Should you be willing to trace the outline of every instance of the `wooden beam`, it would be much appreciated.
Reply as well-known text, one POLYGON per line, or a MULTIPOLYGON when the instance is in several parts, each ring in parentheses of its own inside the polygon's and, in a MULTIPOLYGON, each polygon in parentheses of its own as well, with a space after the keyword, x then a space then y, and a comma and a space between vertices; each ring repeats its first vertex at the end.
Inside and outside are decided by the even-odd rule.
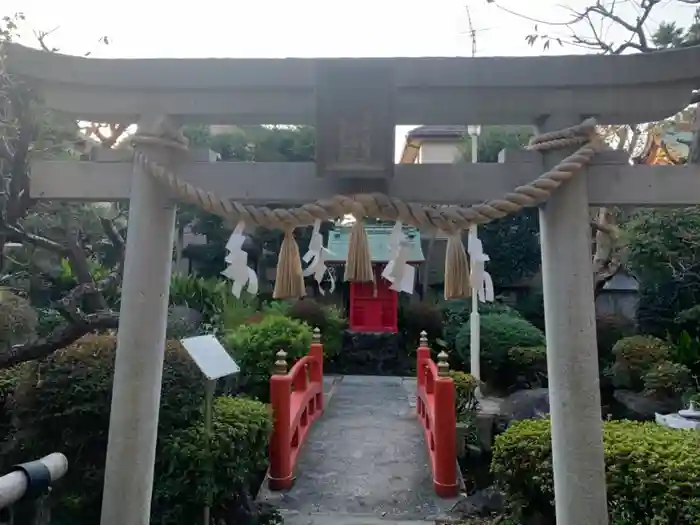
MULTIPOLYGON (((181 176, 186 181, 225 198, 242 202, 261 204, 271 202, 290 205, 308 202, 340 193, 355 193, 375 190, 370 181, 345 181, 344 185, 332 178, 317 177, 314 163, 297 163, 193 162, 183 169, 181 176)), ((469 205, 501 197, 515 187, 528 183, 543 172, 537 155, 525 151, 520 162, 499 164, 431 164, 395 165, 395 177, 388 182, 387 192, 409 203, 469 205)), ((603 156, 587 170, 587 184, 591 206, 621 205, 628 206, 686 206, 700 203, 700 169, 696 166, 634 166, 611 163, 610 156, 603 156)), ((132 168, 131 163, 120 162, 60 161, 34 161, 30 193, 33 198, 52 200, 112 201, 129 199, 132 168)))

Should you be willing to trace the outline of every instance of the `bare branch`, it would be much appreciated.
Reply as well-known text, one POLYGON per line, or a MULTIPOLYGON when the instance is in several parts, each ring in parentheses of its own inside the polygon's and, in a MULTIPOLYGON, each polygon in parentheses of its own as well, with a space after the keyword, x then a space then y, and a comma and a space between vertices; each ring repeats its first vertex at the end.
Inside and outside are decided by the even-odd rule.
POLYGON ((56 351, 73 343, 85 335, 94 331, 118 328, 119 317, 117 313, 109 311, 88 315, 78 322, 59 327, 52 332, 48 337, 24 344, 15 345, 5 351, 0 351, 0 369, 6 368, 30 361, 47 357, 56 351))
POLYGON ((125 241, 112 221, 104 218, 99 218, 100 222, 105 233, 105 234, 114 247, 123 255, 125 247, 125 241))

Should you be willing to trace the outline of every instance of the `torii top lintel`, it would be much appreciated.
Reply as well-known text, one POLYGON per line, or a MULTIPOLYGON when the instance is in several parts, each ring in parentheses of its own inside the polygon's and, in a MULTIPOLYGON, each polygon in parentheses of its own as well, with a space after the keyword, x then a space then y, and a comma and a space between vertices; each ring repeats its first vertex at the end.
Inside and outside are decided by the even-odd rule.
POLYGON ((181 116, 184 120, 207 123, 266 124, 317 124, 321 106, 340 107, 339 112, 355 111, 358 103, 369 108, 385 107, 383 118, 391 118, 393 124, 531 124, 541 116, 556 113, 595 116, 600 124, 648 122, 664 118, 688 105, 691 90, 700 87, 700 46, 677 50, 622 56, 579 55, 546 57, 434 58, 246 59, 94 59, 43 52, 16 44, 7 44, 8 70, 38 80, 47 105, 81 119, 117 122, 136 121, 140 115, 157 113, 181 116))

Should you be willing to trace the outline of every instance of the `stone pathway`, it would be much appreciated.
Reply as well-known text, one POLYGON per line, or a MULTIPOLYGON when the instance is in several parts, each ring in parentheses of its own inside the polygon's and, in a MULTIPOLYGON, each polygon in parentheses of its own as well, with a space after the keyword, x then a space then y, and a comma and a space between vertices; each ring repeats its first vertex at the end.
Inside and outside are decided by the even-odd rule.
POLYGON ((456 500, 442 500, 435 495, 432 485, 432 476, 422 428, 415 415, 415 381, 395 377, 345 376, 336 378, 324 415, 316 421, 302 450, 295 473, 297 477, 293 488, 285 493, 273 493, 264 486, 258 498, 273 503, 283 510, 286 525, 357 525, 389 522, 398 524, 434 519, 444 515, 454 504, 456 500))

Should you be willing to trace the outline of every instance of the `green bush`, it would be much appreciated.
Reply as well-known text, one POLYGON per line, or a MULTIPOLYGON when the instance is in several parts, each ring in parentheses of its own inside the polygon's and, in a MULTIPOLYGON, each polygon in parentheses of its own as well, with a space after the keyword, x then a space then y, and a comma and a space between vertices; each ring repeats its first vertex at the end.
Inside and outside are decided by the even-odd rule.
POLYGON ((509 365, 507 371, 515 373, 515 377, 509 379, 513 384, 517 384, 531 388, 547 387, 547 359, 545 346, 535 346, 531 347, 517 347, 511 348, 508 352, 508 359, 509 365))
MULTIPOLYGON (((671 429, 652 423, 642 423, 627 421, 605 422, 604 435, 608 504, 611 525, 663 524, 684 525, 695 525, 700 522, 700 462, 697 451, 700 444, 700 433, 671 429)), ((554 504, 550 420, 518 421, 496 439, 493 451, 492 470, 496 483, 504 493, 511 514, 522 523, 538 514, 544 517, 543 523, 554 523, 554 504)))
POLYGON ((279 315, 270 315, 262 319, 259 323, 243 325, 228 334, 225 339, 225 344, 228 350, 238 363, 241 369, 240 384, 247 393, 264 401, 269 400, 269 381, 277 352, 283 349, 288 355, 287 360, 289 367, 297 360, 308 353, 312 335, 311 327, 300 321, 279 315))
POLYGON ((476 390, 479 385, 479 381, 470 374, 458 371, 450 371, 449 376, 453 381, 455 389, 456 407, 457 420, 460 421, 470 417, 478 408, 478 400, 476 396, 476 390))
POLYGON ((643 377, 644 390, 644 394, 653 397, 661 399, 672 398, 680 398, 684 392, 688 390, 693 386, 693 382, 690 370, 684 365, 667 361, 661 361, 650 368, 643 377))
POLYGON ((45 337, 52 333, 54 329, 61 325, 66 321, 58 310, 51 308, 37 308, 36 310, 38 319, 37 330, 37 337, 45 337))
POLYGON ((662 340, 652 336, 637 335, 620 339, 613 347, 614 364, 606 373, 612 378, 614 387, 632 389, 640 392, 644 387, 643 376, 652 366, 662 361, 670 360, 671 352, 670 346, 662 340))
POLYGON ((327 358, 332 360, 340 353, 342 344, 342 336, 346 326, 346 320, 339 309, 322 305, 310 298, 305 298, 296 301, 288 308, 287 315, 293 319, 296 319, 305 323, 312 329, 319 328, 321 332, 324 349, 324 353, 327 358))
POLYGON ((0 436, 5 437, 12 433, 12 406, 14 394, 24 375, 27 374, 29 369, 35 366, 33 363, 24 363, 13 367, 5 369, 0 369, 0 436))
POLYGON ((213 408, 212 437, 209 443, 210 457, 207 448, 207 439, 203 423, 198 422, 185 429, 178 430, 163 438, 157 468, 159 472, 168 473, 159 479, 154 492, 154 514, 162 517, 162 522, 175 525, 198 522, 204 505, 208 501, 213 502, 211 516, 214 523, 234 524, 243 522, 234 510, 241 507, 239 498, 255 480, 255 476, 267 468, 269 439, 272 429, 272 413, 266 405, 250 399, 221 397, 216 399, 213 408), (210 492, 213 499, 208 500, 210 492))
MULTIPOLYGON (((89 336, 35 364, 24 366, 15 390, 10 410, 13 424, 13 433, 3 445, 11 450, 2 457, 5 471, 11 464, 37 458, 56 451, 62 451, 68 458, 71 466, 65 479, 55 487, 54 509, 53 516, 57 523, 98 523, 99 518, 108 430, 116 338, 111 336, 89 336)), ((204 394, 202 375, 178 342, 172 341, 166 344, 159 423, 158 462, 163 461, 164 440, 200 423, 204 394)), ((160 470, 155 477, 157 486, 170 477, 168 472, 160 470)), ((250 423, 255 428, 257 420, 250 423)))
MULTIPOLYGON (((532 347, 543 346, 545 342, 544 333, 523 318, 507 313, 500 314, 488 314, 480 316, 481 356, 481 366, 482 378, 488 385, 498 389, 506 389, 512 386, 512 378, 517 377, 518 371, 509 359, 509 351, 516 347, 532 347)), ((456 343, 457 351, 463 362, 470 363, 470 325, 468 321, 458 332, 456 343)))
POLYGON ((0 345, 4 348, 17 344, 26 342, 35 336, 38 324, 37 314, 27 299, 15 294, 6 288, 0 288, 0 345))
POLYGON ((603 369, 611 365, 613 360, 612 350, 615 344, 620 340, 635 335, 635 330, 634 323, 629 320, 624 316, 611 314, 601 314, 596 316, 596 331, 598 348, 599 364, 603 369))
POLYGON ((436 339, 441 337, 443 332, 443 317, 440 308, 435 302, 423 301, 401 305, 400 304, 398 316, 398 330, 403 336, 408 349, 411 354, 415 353, 415 349, 418 346, 421 332, 425 331, 429 340, 432 344, 436 339))
MULTIPOLYGON (((452 350, 456 349, 456 341, 458 333, 469 320, 471 312, 471 299, 456 299, 446 301, 441 304, 441 309, 443 320, 443 330, 442 334, 447 348, 452 350)), ((512 308, 500 302, 497 301, 492 303, 479 303, 479 309, 480 315, 499 314, 506 314, 515 316, 519 316, 518 312, 512 308)))
POLYGON ((170 290, 170 306, 186 306, 198 312, 202 315, 203 332, 219 334, 226 330, 231 330, 245 323, 256 311, 255 299, 243 293, 239 299, 232 294, 230 282, 219 279, 206 279, 190 275, 176 275, 171 279, 170 290))

